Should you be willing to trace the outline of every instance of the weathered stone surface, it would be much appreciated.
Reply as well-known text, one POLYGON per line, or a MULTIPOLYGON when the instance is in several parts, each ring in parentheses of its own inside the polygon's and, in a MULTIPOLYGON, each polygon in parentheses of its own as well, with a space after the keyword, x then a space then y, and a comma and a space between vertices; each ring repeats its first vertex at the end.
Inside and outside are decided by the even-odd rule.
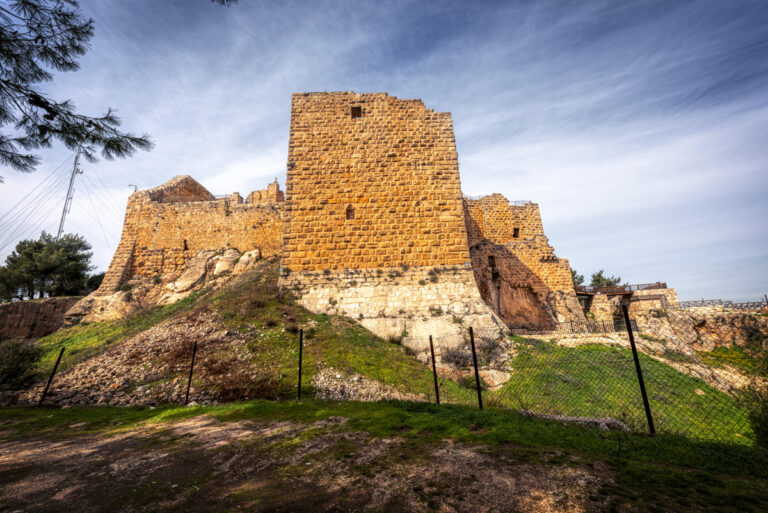
POLYGON ((214 276, 232 274, 237 262, 240 257, 240 253, 235 249, 227 249, 220 257, 217 262, 213 272, 214 276))
POLYGON ((248 251, 242 254, 239 259, 236 263, 233 272, 236 275, 241 274, 252 267, 261 258, 261 254, 260 250, 256 249, 254 250, 248 251))
POLYGON ((482 301, 472 275, 464 220, 456 150, 450 114, 431 111, 419 100, 402 100, 383 94, 347 93, 301 93, 293 96, 286 193, 286 222, 284 226, 281 285, 294 291, 303 305, 314 311, 340 313, 360 320, 363 325, 383 336, 403 336, 410 345, 424 345, 427 335, 460 330, 451 316, 465 316, 469 322, 485 329, 503 329, 503 324, 482 301))
POLYGON ((211 260, 216 253, 215 251, 202 251, 196 256, 190 260, 185 270, 179 278, 173 282, 167 285, 167 288, 173 292, 184 292, 189 290, 205 278, 211 260))
POLYGON ((114 293, 120 284, 135 278, 160 279, 166 283, 174 280, 185 271, 190 261, 202 251, 233 249, 243 252, 258 249, 265 256, 276 255, 280 250, 283 227, 282 219, 283 193, 274 182, 266 190, 251 193, 245 203, 238 192, 222 199, 217 199, 189 176, 180 176, 157 188, 135 192, 129 198, 120 242, 101 287, 94 295, 108 295, 114 293))
POLYGON ((80 295, 70 297, 57 297, 35 300, 13 302, 0 304, 0 341, 10 339, 34 339, 42 337, 56 331, 63 325, 66 312, 81 299, 80 295))
POLYGON ((528 329, 547 329, 556 323, 571 321, 584 322, 584 316, 575 294, 568 260, 557 258, 544 233, 538 205, 530 202, 511 203, 502 195, 494 194, 477 199, 464 198, 463 208, 474 275, 483 299, 510 327, 528 329))

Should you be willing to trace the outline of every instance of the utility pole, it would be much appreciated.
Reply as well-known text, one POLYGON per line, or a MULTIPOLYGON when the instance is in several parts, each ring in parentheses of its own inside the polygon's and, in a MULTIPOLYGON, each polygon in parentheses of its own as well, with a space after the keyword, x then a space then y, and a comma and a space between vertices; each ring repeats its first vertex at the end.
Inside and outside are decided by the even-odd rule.
POLYGON ((69 183, 68 189, 57 235, 56 240, 60 238, 63 232, 66 214, 70 211, 74 192, 74 182, 77 174, 82 174, 82 170, 78 169, 79 159, 81 152, 81 146, 78 147, 74 160, 73 168, 69 183))

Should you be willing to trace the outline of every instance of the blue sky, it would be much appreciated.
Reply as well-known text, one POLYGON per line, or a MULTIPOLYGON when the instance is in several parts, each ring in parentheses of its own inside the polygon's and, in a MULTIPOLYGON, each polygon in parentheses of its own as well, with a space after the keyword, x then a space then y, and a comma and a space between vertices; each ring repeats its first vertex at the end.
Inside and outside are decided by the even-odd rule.
MULTIPOLYGON (((82 111, 94 115, 115 107, 128 130, 151 133, 156 149, 127 160, 83 165, 66 230, 84 234, 94 245, 94 264, 105 270, 118 240, 129 183, 147 189, 180 174, 191 174, 216 194, 257 190, 276 177, 284 184, 291 92, 313 91, 385 92, 403 98, 421 98, 429 108, 452 112, 464 193, 474 195, 500 192, 511 200, 528 199, 540 204, 545 229, 555 250, 585 276, 601 268, 632 283, 667 281, 683 299, 710 298, 757 300, 768 290, 768 6, 763 1, 405 2, 242 2, 227 9, 204 0, 84 0, 81 9, 96 22, 96 36, 79 72, 58 75, 46 88, 55 99, 71 98, 82 111)), ((60 147, 42 153, 44 162, 33 176, 2 169, 0 215, 70 155, 60 147)), ((34 227, 55 231, 65 195, 42 201, 34 227)))

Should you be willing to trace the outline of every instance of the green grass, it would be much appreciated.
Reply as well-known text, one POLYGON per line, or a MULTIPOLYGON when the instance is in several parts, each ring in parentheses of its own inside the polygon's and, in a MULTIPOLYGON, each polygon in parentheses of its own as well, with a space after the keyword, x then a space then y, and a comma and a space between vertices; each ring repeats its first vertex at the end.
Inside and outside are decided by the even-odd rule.
POLYGON ((43 350, 43 354, 37 365, 38 369, 37 373, 42 377, 46 376, 51 370, 62 348, 66 348, 57 371, 63 371, 102 352, 113 344, 143 331, 175 315, 192 308, 202 293, 198 292, 171 305, 156 307, 146 311, 142 311, 125 319, 81 324, 61 330, 55 333, 40 339, 35 343, 43 350))
MULTIPOLYGON (((61 346, 67 348, 61 366, 63 370, 100 352, 125 338, 190 309, 212 309, 219 313, 226 327, 240 332, 246 340, 258 373, 267 380, 263 390, 249 393, 249 397, 295 398, 298 377, 299 327, 304 328, 304 347, 302 395, 311 398, 315 392, 312 380, 322 368, 344 376, 359 374, 431 403, 435 400, 431 368, 419 362, 405 346, 376 337, 356 322, 345 317, 313 314, 297 304, 288 292, 277 290, 277 259, 264 259, 254 269, 236 278, 219 290, 203 295, 199 293, 177 303, 133 316, 127 320, 76 326, 39 340, 46 353, 40 364, 41 376, 50 370, 61 346)), ((578 416, 612 417, 622 421, 635 431, 644 432, 647 426, 631 352, 625 349, 595 345, 567 348, 529 338, 512 336, 518 352, 511 364, 511 379, 499 390, 482 392, 486 407, 578 416)), ((704 439, 751 444, 753 439, 746 412, 729 396, 652 358, 641 354, 641 362, 657 430, 704 439)), ((441 402, 473 406, 477 401, 473 376, 468 379, 440 379, 441 402)))
POLYGON ((716 347, 713 351, 709 352, 700 351, 696 353, 702 361, 708 366, 721 368, 727 366, 733 367, 746 374, 753 375, 757 373, 759 369, 759 361, 754 356, 750 354, 742 348, 736 345, 729 347, 716 347))
MULTIPOLYGON (((504 406, 528 409, 538 412, 597 417, 609 416, 625 422, 630 428, 641 432, 648 430, 631 350, 599 345, 587 345, 574 348, 566 348, 530 339, 519 344, 520 352, 512 364, 513 370, 512 377, 499 392, 488 395, 504 406)), ((749 444, 753 442, 753 435, 748 422, 747 412, 731 397, 711 387, 701 380, 682 373, 642 353, 640 359, 656 430, 662 432, 672 432, 699 438, 749 444)))
MULTIPOLYGON (((631 504, 639 511, 699 510, 736 511, 764 511, 768 506, 768 452, 758 448, 698 441, 672 435, 648 436, 609 432, 524 417, 513 412, 497 410, 484 411, 457 405, 442 406, 394 401, 377 403, 307 401, 249 401, 216 406, 143 408, 75 407, 67 409, 25 408, 0 408, 0 416, 6 421, 0 428, 0 440, 24 439, 57 440, 93 435, 106 437, 151 425, 158 426, 205 414, 226 422, 248 420, 266 423, 285 421, 308 423, 339 416, 347 418, 348 422, 328 429, 368 433, 370 437, 405 439, 402 449, 411 457, 427 454, 429 448, 444 447, 446 440, 488 447, 488 454, 511 464, 589 465, 601 460, 612 475, 598 491, 594 500, 609 499, 614 506, 621 502, 631 504)), ((313 430, 301 436, 320 436, 324 430, 313 430)), ((339 446, 337 456, 343 459, 344 448, 339 446)), ((303 466, 294 470, 301 475, 303 466)))
MULTIPOLYGON (((342 375, 360 374, 388 385, 401 392, 420 396, 430 401, 435 398, 431 370, 416 360, 406 348, 375 336, 355 321, 345 317, 314 314, 296 304, 290 294, 277 290, 277 260, 264 260, 255 271, 243 275, 213 297, 211 304, 221 315, 226 325, 241 332, 249 337, 248 346, 254 356, 254 364, 264 372, 276 375, 279 381, 278 397, 295 397, 298 377, 299 327, 304 327, 302 393, 309 397, 315 392, 311 379, 322 369, 332 369, 342 375)), ((446 380, 440 392, 448 399, 464 401, 471 393, 453 381, 446 380)))

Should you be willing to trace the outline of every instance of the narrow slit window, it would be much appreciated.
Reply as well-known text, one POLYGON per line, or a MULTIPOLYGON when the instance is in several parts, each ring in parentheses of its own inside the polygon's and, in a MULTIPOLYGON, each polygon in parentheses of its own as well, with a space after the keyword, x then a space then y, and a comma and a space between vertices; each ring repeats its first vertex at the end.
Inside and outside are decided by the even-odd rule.
POLYGON ((183 250, 186 251, 188 250, 188 246, 186 238, 183 242, 183 250))
POLYGON ((362 116, 362 107, 360 106, 352 106, 351 109, 351 117, 354 118, 361 118, 362 116))
POLYGON ((513 231, 513 238, 519 238, 520 229, 518 228, 514 228, 513 231))
POLYGON ((348 205, 346 209, 346 219, 349 220, 353 220, 355 217, 354 207, 352 205, 348 205))
POLYGON ((494 268, 496 267, 495 258, 495 256, 488 256, 488 263, 489 267, 494 268))

